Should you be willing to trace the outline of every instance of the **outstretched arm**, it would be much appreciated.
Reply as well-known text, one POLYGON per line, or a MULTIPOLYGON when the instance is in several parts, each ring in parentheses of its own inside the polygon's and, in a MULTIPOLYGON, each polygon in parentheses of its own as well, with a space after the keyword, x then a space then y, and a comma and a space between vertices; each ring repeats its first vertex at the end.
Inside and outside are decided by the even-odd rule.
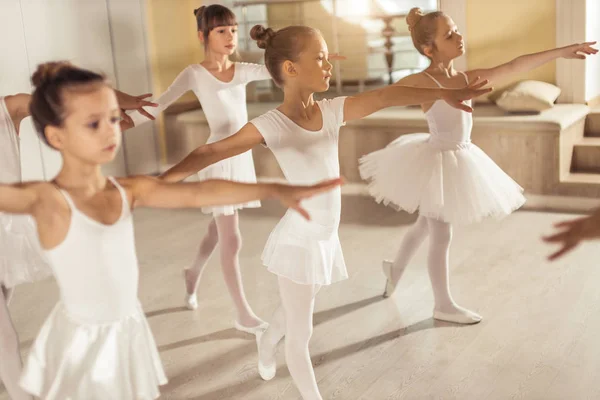
MULTIPOLYGON (((30 109, 31 95, 29 94, 22 93, 5 97, 5 101, 9 115, 10 115, 14 125, 18 133, 22 120, 30 116, 30 109)), ((142 113, 147 117, 153 119, 152 115, 148 114, 142 107, 155 107, 158 105, 144 99, 152 95, 150 93, 138 96, 134 96, 115 90, 116 97, 119 103, 119 107, 124 110, 137 110, 142 113)), ((134 126, 132 120, 123 111, 122 115, 123 119, 121 123, 121 130, 124 131, 134 126)))
POLYGON ((130 114, 135 127, 146 122, 150 119, 153 119, 188 91, 192 90, 194 82, 193 70, 189 67, 186 67, 175 79, 166 91, 157 98, 154 102, 158 106, 147 110, 140 108, 130 114))
POLYGON ((342 183, 341 179, 328 180, 312 186, 294 186, 279 184, 251 184, 235 182, 224 180, 211 180, 189 183, 169 183, 159 179, 148 177, 131 178, 131 183, 134 199, 134 206, 161 208, 194 208, 232 204, 237 204, 257 200, 272 198, 278 199, 284 206, 294 209, 302 214, 305 218, 309 219, 309 214, 299 205, 302 200, 332 189, 338 186, 342 183))
POLYGON ((492 68, 471 70, 466 73, 470 80, 477 76, 485 79, 494 84, 501 80, 513 75, 529 71, 559 58, 572 59, 586 59, 586 56, 595 54, 599 51, 592 47, 596 42, 587 42, 585 43, 572 45, 545 51, 520 56, 508 62, 492 68))
POLYGON ((151 120, 155 119, 153 115, 145 111, 143 107, 157 107, 158 104, 145 100, 153 95, 149 93, 137 96, 133 96, 115 89, 115 91, 119 105, 122 110, 136 110, 147 118, 151 120))
POLYGON ((225 139, 198 147, 194 150, 180 162, 161 175, 162 179, 169 182, 178 182, 219 161, 245 152, 257 145, 263 142, 263 137, 255 126, 248 122, 243 128, 235 134, 225 139))
POLYGON ((393 85, 383 88, 365 92, 359 94, 346 99, 344 109, 344 120, 347 121, 363 118, 375 112, 388 107, 397 106, 419 105, 436 101, 442 99, 454 107, 469 112, 473 110, 463 102, 490 92, 493 88, 483 88, 488 82, 484 80, 474 79, 466 88, 460 89, 428 88, 405 86, 409 81, 400 81, 393 85))

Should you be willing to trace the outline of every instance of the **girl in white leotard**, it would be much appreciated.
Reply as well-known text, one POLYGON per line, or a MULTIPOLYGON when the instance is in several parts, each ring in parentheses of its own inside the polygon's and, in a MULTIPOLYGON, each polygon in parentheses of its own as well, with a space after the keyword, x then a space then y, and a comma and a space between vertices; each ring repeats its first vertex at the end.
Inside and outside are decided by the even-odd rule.
MULTIPOLYGON (((160 107, 148 111, 156 116, 188 91, 192 91, 200 102, 210 129, 209 143, 223 139, 238 131, 248 120, 246 105, 246 85, 253 81, 270 79, 269 73, 264 65, 253 64, 230 61, 229 57, 236 51, 238 39, 238 27, 233 12, 224 6, 216 4, 202 7, 194 11, 197 21, 198 33, 205 50, 205 60, 199 64, 190 65, 179 74, 168 89, 156 101, 160 107)), ((201 241, 197 255, 192 265, 184 270, 186 285, 185 303, 189 309, 196 309, 198 305, 196 292, 201 276, 209 258, 218 244, 223 275, 237 312, 237 317, 234 323, 236 329, 251 333, 266 329, 266 324, 253 312, 245 296, 240 270, 239 257, 242 240, 239 228, 238 210, 245 208, 253 208, 260 207, 260 202, 253 201, 244 203, 202 208, 203 212, 212 214, 213 218, 209 224, 207 233, 201 241)), ((222 161, 198 173, 200 180, 215 178, 251 183, 257 182, 251 150, 228 159, 222 161)), ((136 125, 143 122, 142 116, 134 112, 131 117, 136 125)))
MULTIPOLYGON (((489 217, 503 217, 518 209, 525 201, 521 187, 507 175, 482 151, 470 142, 472 115, 451 108, 439 101, 420 104, 427 118, 430 134, 404 135, 384 149, 365 156, 361 161, 361 176, 368 180, 371 193, 376 199, 412 213, 418 210, 419 214, 417 221, 405 236, 394 261, 383 261, 383 270, 387 280, 384 297, 391 296, 404 271, 424 239, 429 236, 428 268, 435 301, 433 315, 435 319, 462 324, 473 324, 481 321, 481 316, 456 304, 450 292, 449 277, 449 251, 452 235, 452 225, 476 222, 489 217)), ((426 14, 416 7, 406 18, 416 49, 431 60, 431 64, 425 71, 404 78, 398 83, 418 87, 464 87, 471 78, 480 77, 494 84, 507 76, 527 71, 559 58, 585 58, 585 54, 595 54, 595 50, 587 43, 522 56, 508 63, 492 68, 461 72, 454 69, 453 60, 465 53, 462 35, 450 17, 439 11, 426 14)))
POLYGON ((53 182, 29 182, 21 184, 0 184, 0 212, 28 215, 34 219, 43 255, 49 263, 60 289, 60 300, 43 325, 32 347, 20 384, 30 394, 47 400, 80 399, 153 399, 159 396, 158 386, 165 383, 166 379, 153 338, 137 297, 138 273, 131 209, 137 207, 174 208, 201 207, 257 200, 266 197, 276 197, 286 205, 306 213, 299 205, 299 200, 339 185, 339 179, 310 187, 292 187, 283 185, 247 184, 218 180, 181 184, 168 184, 153 177, 107 178, 101 173, 101 166, 113 160, 120 145, 120 111, 115 94, 101 75, 63 63, 49 63, 40 66, 32 78, 35 88, 31 102, 32 117, 42 140, 62 154, 63 166, 53 182))
MULTIPOLYGON (((276 31, 257 26, 252 29, 251 35, 265 51, 265 61, 274 81, 284 90, 284 101, 281 106, 253 120, 229 138, 200 147, 180 163, 164 174, 163 179, 174 181, 180 180, 215 162, 247 151, 263 142, 272 150, 289 182, 308 184, 339 175, 338 143, 341 126, 347 121, 362 118, 382 108, 443 99, 462 109, 471 109, 460 101, 488 92, 476 85, 463 90, 426 89, 392 86, 346 98, 340 97, 330 100, 315 101, 313 94, 328 90, 331 70, 327 45, 317 30, 303 26, 293 26, 276 31)), ((272 232, 263 253, 263 261, 270 271, 278 276, 279 288, 282 304, 276 312, 268 329, 257 336, 259 355, 258 369, 262 379, 273 379, 276 368, 274 354, 279 341, 286 335, 286 360, 292 377, 304 399, 321 400, 307 346, 312 333, 312 319, 315 296, 321 287, 345 279, 347 274, 338 234, 341 205, 341 191, 336 190, 308 200, 305 205, 311 212, 312 220, 307 222, 288 212, 272 232)))
MULTIPOLYGON (((32 399, 17 385, 22 368, 18 336, 9 313, 8 305, 16 286, 23 283, 29 283, 43 279, 51 275, 51 270, 47 261, 41 251, 34 221, 30 216, 0 213, 0 355, 0 379, 4 384, 11 399, 16 400, 32 399)), ((0 98, 0 184, 12 184, 21 182, 21 166, 19 136, 21 121, 30 115, 30 95, 22 93, 0 98)), ((152 106, 155 104, 142 100, 150 95, 144 95, 135 97, 115 90, 121 109, 137 109, 143 106, 152 106)))

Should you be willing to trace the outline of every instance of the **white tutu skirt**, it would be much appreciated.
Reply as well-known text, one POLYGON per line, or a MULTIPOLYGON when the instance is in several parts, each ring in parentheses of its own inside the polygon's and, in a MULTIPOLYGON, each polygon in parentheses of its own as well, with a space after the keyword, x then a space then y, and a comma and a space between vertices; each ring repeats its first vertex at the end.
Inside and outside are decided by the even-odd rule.
POLYGON ((464 224, 477 222, 488 217, 501 218, 513 212, 524 204, 523 189, 509 176, 503 171, 478 147, 470 143, 464 143, 445 146, 431 142, 429 134, 413 134, 402 136, 383 149, 364 156, 360 161, 360 171, 362 178, 369 182, 369 191, 376 201, 413 213, 418 210, 420 215, 454 224, 464 224))
POLYGON ((160 395, 158 386, 167 383, 156 345, 140 305, 135 313, 116 322, 103 324, 85 323, 74 320, 67 312, 63 304, 59 302, 44 323, 33 345, 19 383, 28 393, 46 400, 98 400, 117 399, 140 400, 156 399, 160 395))
MULTIPOLYGON (((251 150, 238 155, 218 162, 198 172, 198 176, 201 181, 212 179, 221 179, 247 183, 256 183, 257 181, 253 159, 251 150)), ((260 201, 252 201, 246 203, 234 205, 209 207, 203 207, 202 212, 216 216, 223 215, 233 215, 237 210, 245 208, 258 208, 262 205, 260 201)))
POLYGON ((0 283, 6 287, 11 288, 23 283, 29 283, 45 279, 52 275, 50 266, 43 254, 40 245, 35 222, 30 216, 24 215, 16 215, 0 213, 0 283))
POLYGON ((308 211, 311 216, 311 221, 305 220, 300 214, 293 210, 289 210, 274 229, 269 237, 262 255, 263 262, 270 272, 299 284, 308 284, 328 285, 348 278, 346 267, 338 234, 339 216, 332 216, 331 212, 308 211))

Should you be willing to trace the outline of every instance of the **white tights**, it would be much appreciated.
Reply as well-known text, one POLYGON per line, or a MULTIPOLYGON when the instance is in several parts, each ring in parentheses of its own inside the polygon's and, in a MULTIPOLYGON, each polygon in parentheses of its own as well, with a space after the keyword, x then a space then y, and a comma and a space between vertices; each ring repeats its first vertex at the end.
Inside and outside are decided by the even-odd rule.
POLYGON ((409 230, 403 239, 393 265, 392 272, 392 278, 395 286, 402 276, 406 268, 425 238, 429 235, 430 242, 428 258, 428 270, 433 291, 436 311, 448 314, 457 314, 472 315, 472 312, 461 307, 455 303, 450 292, 449 279, 449 250, 452 237, 452 227, 449 223, 425 217, 419 216, 418 220, 409 230))
POLYGON ((239 218, 237 213, 231 215, 213 217, 209 225, 208 231, 202 240, 195 260, 191 267, 186 270, 186 288, 188 293, 195 293, 205 267, 218 242, 219 245, 222 270, 226 285, 237 311, 237 320, 242 326, 251 327, 259 325, 263 322, 253 312, 247 300, 244 292, 240 269, 239 254, 242 244, 241 234, 239 228, 239 218))
POLYGON ((286 360, 291 377, 299 390, 304 400, 322 400, 317 384, 309 353, 309 342, 312 335, 315 297, 321 287, 320 285, 301 285, 282 277, 278 277, 281 304, 275 312, 269 327, 262 336, 260 347, 261 351, 259 355, 261 362, 266 365, 271 365, 275 362, 276 346, 285 335, 285 350, 286 360))

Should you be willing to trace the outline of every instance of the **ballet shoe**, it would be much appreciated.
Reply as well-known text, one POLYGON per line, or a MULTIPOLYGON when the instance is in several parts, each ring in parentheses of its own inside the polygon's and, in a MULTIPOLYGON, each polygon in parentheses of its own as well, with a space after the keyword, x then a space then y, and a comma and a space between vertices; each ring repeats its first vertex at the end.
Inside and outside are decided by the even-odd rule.
POLYGON ((192 294, 186 293, 185 297, 185 301, 186 307, 190 310, 195 310, 198 308, 198 304, 196 292, 192 294))
POLYGON ((264 365, 261 361, 260 357, 261 339, 265 331, 258 331, 256 334, 256 340, 258 352, 258 371, 261 378, 266 381, 272 380, 276 374, 276 363, 274 362, 270 365, 264 365))
POLYGON ((463 309, 463 312, 459 311, 452 313, 447 313, 435 310, 434 309, 433 318, 437 320, 459 324, 469 325, 474 324, 481 322, 482 318, 481 316, 469 310, 463 309))
POLYGON ((198 307, 198 302, 196 293, 187 293, 186 269, 184 269, 182 273, 183 274, 185 289, 186 294, 185 295, 185 304, 187 309, 192 310, 196 310, 198 307))
POLYGON ((248 327, 243 325, 236 320, 234 322, 234 326, 236 330, 246 333, 254 335, 256 335, 260 332, 263 332, 268 328, 269 324, 263 321, 258 325, 252 327, 248 327))

